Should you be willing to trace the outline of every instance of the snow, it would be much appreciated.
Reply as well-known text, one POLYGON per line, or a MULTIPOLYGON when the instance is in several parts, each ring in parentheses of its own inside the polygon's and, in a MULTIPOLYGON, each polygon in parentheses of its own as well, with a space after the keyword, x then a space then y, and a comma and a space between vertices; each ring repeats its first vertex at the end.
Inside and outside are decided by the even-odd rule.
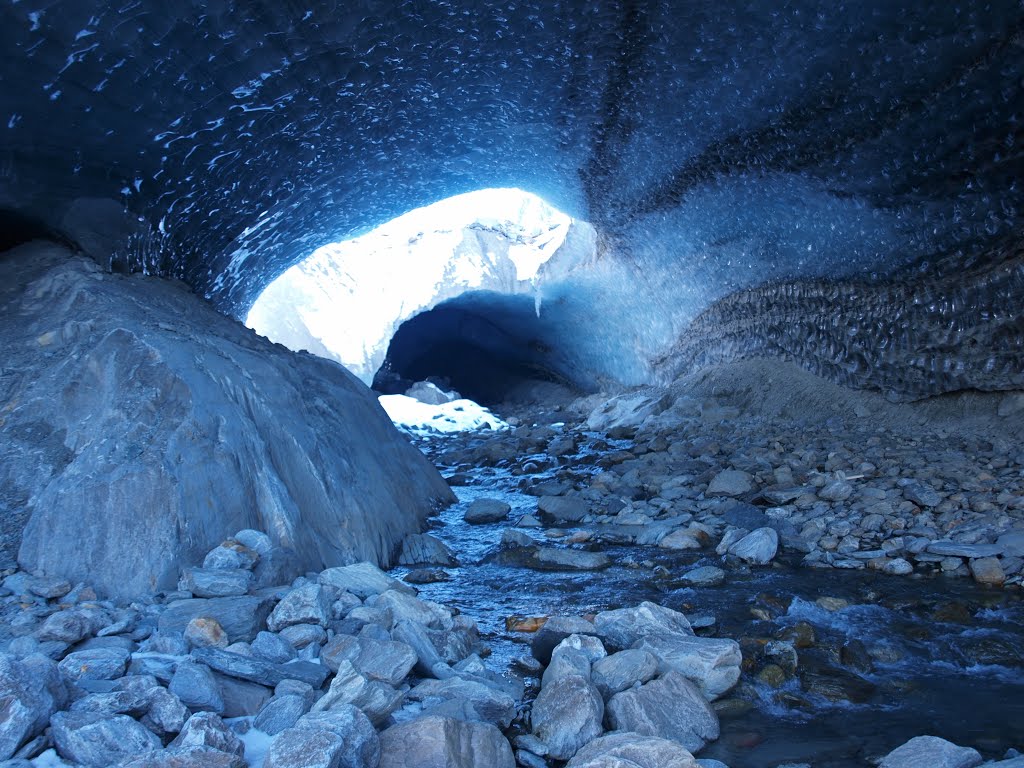
POLYGON ((508 428, 508 424, 492 414, 489 410, 469 399, 461 399, 439 405, 429 405, 404 395, 385 395, 378 398, 382 406, 399 429, 420 436, 429 436, 433 434, 478 430, 503 430, 508 428))
POLYGON ((251 728, 238 736, 245 746, 244 757, 248 768, 261 768, 274 737, 256 728, 251 728))

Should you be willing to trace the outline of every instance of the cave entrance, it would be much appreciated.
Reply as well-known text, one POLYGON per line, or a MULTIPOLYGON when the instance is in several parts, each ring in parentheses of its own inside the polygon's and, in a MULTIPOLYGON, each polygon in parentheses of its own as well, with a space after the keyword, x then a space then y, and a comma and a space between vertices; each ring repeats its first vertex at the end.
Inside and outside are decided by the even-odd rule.
POLYGON ((489 407, 505 403, 548 399, 576 389, 568 377, 558 369, 555 352, 546 340, 552 330, 539 318, 533 297, 480 291, 467 293, 443 303, 404 322, 391 340, 384 363, 374 377, 373 388, 383 394, 402 394, 418 381, 430 381, 445 390, 455 390, 462 396, 489 407))

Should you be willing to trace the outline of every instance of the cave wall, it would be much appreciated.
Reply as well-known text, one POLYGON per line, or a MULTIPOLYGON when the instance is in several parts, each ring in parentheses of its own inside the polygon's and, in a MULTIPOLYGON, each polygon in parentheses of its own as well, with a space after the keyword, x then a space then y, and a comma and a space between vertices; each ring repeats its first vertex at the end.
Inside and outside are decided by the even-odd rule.
MULTIPOLYGON (((267 282, 326 242, 340 240, 443 196, 489 186, 519 186, 597 227, 605 245, 599 260, 546 288, 543 298, 589 376, 627 382, 650 380, 667 350, 684 348, 690 323, 717 300, 738 291, 794 280, 883 280, 916 265, 951 276, 978 258, 998 265, 1008 251, 991 243, 1020 237, 1024 10, 1016 0, 890 3, 877 0, 842 5, 816 0, 677 3, 645 0, 486 3, 364 0, 297 5, 248 0, 136 2, 24 0, 0 8, 3 94, 0 113, 0 205, 66 234, 107 266, 179 275, 226 312, 241 315, 267 282)), ((900 342, 880 333, 863 340, 876 347, 900 342)), ((904 380, 894 367, 884 378, 898 390, 904 380)))

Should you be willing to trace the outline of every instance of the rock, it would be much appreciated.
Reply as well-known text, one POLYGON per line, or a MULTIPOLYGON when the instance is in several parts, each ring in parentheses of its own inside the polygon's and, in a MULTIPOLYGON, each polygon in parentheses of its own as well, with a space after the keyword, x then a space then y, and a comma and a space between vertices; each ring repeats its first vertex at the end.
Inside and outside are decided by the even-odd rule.
POLYGON ((686 529, 679 529, 666 535, 658 541, 659 548, 678 551, 702 549, 702 545, 696 536, 690 531, 686 529))
POLYGON ((593 623, 582 618, 570 616, 552 616, 541 624, 531 642, 531 650, 534 658, 546 665, 550 662, 552 652, 563 640, 574 634, 585 634, 598 635, 597 629, 593 623))
POLYGON ((629 732, 617 732, 599 737, 582 748, 567 764, 565 768, 701 768, 692 755, 677 742, 666 739, 629 732))
POLYGON ((368 719, 356 708, 349 706, 340 706, 333 711, 305 715, 291 728, 284 730, 276 737, 267 753, 263 768, 377 768, 381 755, 381 741, 368 719))
POLYGON ((303 696, 295 694, 288 694, 279 696, 276 695, 265 704, 252 723, 254 727, 270 735, 274 735, 288 728, 293 727, 300 717, 309 710, 309 705, 303 696))
POLYGON ((218 715, 208 712, 200 712, 191 716, 185 724, 180 733, 170 744, 170 749, 182 749, 194 747, 207 747, 240 757, 244 756, 244 746, 238 738, 224 723, 218 715))
POLYGON ((296 649, 301 650, 313 645, 320 647, 326 640, 327 634, 324 628, 316 624, 298 624, 284 628, 277 634, 296 649))
POLYGON ((595 616, 594 623, 596 634, 604 640, 607 647, 617 650, 623 650, 631 647, 639 640, 646 637, 660 636, 693 635, 689 622, 683 614, 648 601, 643 601, 639 606, 600 612, 595 616))
POLYGON ((467 523, 476 525, 502 522, 506 519, 511 509, 510 505, 502 501, 495 499, 480 498, 471 502, 465 511, 464 518, 467 523))
POLYGON ((241 757, 207 747, 190 747, 172 751, 154 752, 119 765, 119 768, 247 768, 247 764, 241 757))
POLYGON ((403 541, 398 560, 400 565, 438 565, 450 567, 459 565, 457 561, 447 546, 440 540, 428 534, 421 534, 416 533, 407 535, 403 541))
POLYGON ((259 684, 223 675, 218 673, 213 674, 224 703, 224 708, 221 715, 225 718, 247 717, 256 715, 271 697, 272 692, 269 688, 259 684))
POLYGON ((264 627, 273 606, 273 601, 267 598, 252 596, 239 596, 207 599, 188 599, 176 601, 169 604, 160 615, 158 622, 159 631, 163 634, 182 633, 193 618, 210 618, 215 620, 227 634, 229 643, 240 642, 250 642, 264 627))
POLYGON ((716 586, 725 582, 725 570, 714 566, 703 566, 691 570, 685 573, 680 577, 680 581, 685 584, 693 586, 716 586))
POLYGON ((557 680, 568 677, 581 677, 589 681, 591 676, 591 663, 586 653, 578 649, 559 645, 552 654, 550 662, 543 673, 541 682, 542 686, 549 687, 557 680))
POLYGON ((835 479, 826 483, 818 492, 818 497, 825 500, 835 502, 841 502, 846 500, 852 496, 854 492, 854 488, 852 484, 843 479, 835 479))
POLYGON ((980 754, 972 748, 960 747, 939 737, 929 736, 920 736, 914 738, 887 754, 879 764, 879 768, 972 768, 981 764, 983 760, 980 754))
POLYGON ((408 645, 398 641, 378 641, 365 637, 359 639, 359 651, 352 663, 356 670, 369 680, 377 680, 392 686, 398 686, 413 669, 417 660, 417 653, 408 645))
POLYGON ((549 756, 559 760, 568 760, 583 746, 598 736, 603 732, 604 702, 598 690, 587 680, 578 676, 563 677, 542 689, 534 703, 532 711, 532 731, 547 747, 549 756))
POLYGON ((907 575, 913 572, 913 564, 902 558, 893 558, 885 562, 882 566, 881 570, 885 573, 892 575, 907 575))
POLYGON ((591 670, 591 681, 606 700, 615 694, 639 684, 643 684, 654 678, 658 671, 659 659, 646 650, 628 649, 610 655, 593 663, 591 670))
POLYGON ((509 743, 497 728, 490 724, 433 716, 429 716, 392 726, 380 734, 381 751, 379 768, 485 768, 515 768, 515 761, 509 743))
POLYGON ((325 627, 329 619, 330 604, 322 586, 316 583, 304 585, 290 591, 276 606, 267 621, 267 628, 274 633, 286 627, 298 624, 319 624, 325 627))
POLYGON ((433 383, 428 381, 420 381, 412 385, 404 394, 423 403, 431 405, 440 405, 461 399, 461 395, 455 391, 445 391, 433 383))
POLYGON ((59 664, 61 672, 73 680, 87 679, 92 680, 108 680, 124 676, 130 652, 116 648, 100 647, 68 654, 59 664))
POLYGON ((719 726, 717 717, 698 687, 677 672, 670 671, 661 677, 636 688, 613 695, 607 704, 609 725, 615 730, 630 731, 676 741, 691 752, 699 751, 705 744, 718 738, 719 726))
POLYGON ((931 541, 927 546, 928 553, 945 557, 980 558, 994 557, 1002 553, 1002 548, 997 544, 967 544, 946 540, 931 541))
POLYGON ((239 568, 186 568, 183 573, 178 585, 179 590, 190 592, 197 597, 204 598, 235 596, 247 594, 252 582, 252 571, 239 568))
POLYGON ((765 565, 777 555, 779 539, 778 534, 774 529, 765 527, 755 530, 745 536, 730 547, 729 552, 752 564, 765 565))
POLYGON ((984 557, 969 560, 969 567, 972 577, 979 583, 999 586, 1003 584, 1006 577, 999 559, 995 557, 984 557))
POLYGON ((51 614, 36 633, 36 638, 42 642, 54 641, 72 645, 91 635, 97 629, 88 615, 83 611, 75 609, 71 609, 51 614))
POLYGON ((0 654, 0 760, 10 759, 20 746, 42 733, 58 704, 48 687, 41 684, 32 667, 7 654, 0 654))
POLYGON ((321 572, 318 578, 320 583, 340 590, 349 592, 359 597, 364 598, 393 589, 409 594, 416 594, 414 589, 389 576, 372 564, 367 562, 360 562, 352 565, 330 568, 321 572))
POLYGON ((252 642, 250 646, 254 656, 275 664, 285 664, 297 658, 294 646, 279 635, 271 632, 261 631, 252 642))
POLYGON ((908 500, 922 507, 935 507, 939 505, 943 499, 942 495, 929 486, 917 481, 911 480, 902 480, 898 482, 902 486, 903 496, 908 500))
POLYGON ((654 635, 643 638, 636 644, 635 648, 648 651, 659 660, 659 673, 663 674, 670 670, 677 672, 698 685, 701 691, 709 701, 717 698, 732 688, 739 680, 742 657, 738 643, 730 639, 714 638, 678 634, 674 635, 654 635))
POLYGON ((71 592, 72 586, 70 582, 65 579, 38 575, 29 579, 27 583, 27 588, 29 592, 46 599, 54 599, 63 597, 71 592))
POLYGON ((403 578, 408 584, 429 584, 449 581, 452 577, 449 573, 439 568, 421 568, 410 570, 403 578))
POLYGON ((51 729, 53 740, 61 757, 83 765, 103 768, 160 749, 162 745, 158 737, 130 717, 123 715, 110 716, 83 712, 60 712, 52 716, 51 729))
POLYGON ((608 567, 611 563, 609 557, 601 552, 592 552, 574 549, 566 549, 547 547, 538 547, 534 554, 534 561, 539 569, 546 570, 579 570, 583 571, 600 570, 608 567))
POLYGON ((446 680, 426 680, 420 683, 408 693, 409 700, 422 702, 424 715, 435 715, 473 721, 487 722, 503 729, 508 728, 516 714, 516 701, 509 695, 477 681, 454 677, 446 680))
POLYGON ((589 506, 582 498, 571 496, 543 496, 538 499, 538 515, 545 520, 557 524, 580 522, 589 514, 589 506))
POLYGON ((209 551, 203 561, 203 568, 211 570, 222 569, 228 570, 241 569, 252 569, 260 557, 258 553, 234 539, 227 539, 209 551))
POLYGON ((384 610, 390 615, 395 623, 403 621, 412 621, 427 627, 438 629, 443 627, 451 618, 451 611, 443 606, 433 602, 421 600, 413 596, 394 590, 389 590, 374 598, 367 599, 367 605, 379 610, 384 610))
POLYGON ((749 493, 754 489, 753 478, 749 473, 738 470, 723 470, 712 479, 705 493, 706 497, 719 496, 735 497, 749 493))
POLYGON ((662 413, 670 406, 670 399, 662 393, 648 394, 636 392, 617 396, 605 402, 593 410, 586 421, 588 429, 596 431, 608 431, 618 427, 637 428, 648 418, 662 413))
POLYGON ((1001 549, 1001 553, 1007 557, 1024 557, 1024 530, 1015 530, 1000 535, 995 544, 1001 549))
POLYGON ((149 705, 146 715, 146 723, 159 734, 172 734, 180 732, 190 715, 189 711, 177 696, 166 689, 157 687, 149 692, 149 705))
POLYGON ((177 696, 185 706, 194 711, 210 711, 218 714, 224 712, 224 701, 212 671, 206 666, 189 661, 179 663, 168 687, 169 691, 177 696))
POLYGON ((212 647, 225 648, 229 644, 227 634, 215 619, 203 617, 197 617, 189 621, 185 628, 184 639, 193 647, 212 647))
MULTIPOLYGON (((264 527, 288 533, 301 570, 317 570, 357 559, 386 563, 403 536, 420 529, 437 502, 453 502, 451 491, 422 454, 399 435, 370 390, 333 362, 310 355, 300 356, 259 336, 179 284, 158 280, 130 280, 98 270, 96 262, 51 243, 22 249, 32 264, 32 285, 6 299, 19 307, 5 314, 3 349, 11 351, 11 338, 36 339, 35 325, 58 329, 58 353, 41 354, 22 345, 4 361, 22 372, 18 409, 5 415, 5 434, 18 435, 0 445, 6 498, 27 500, 29 516, 17 558, 24 569, 91 585, 102 594, 132 597, 174 588, 182 566, 196 563, 231 530, 264 527), (75 295, 77 300, 64 304, 50 299, 75 295)), ((16 290, 7 270, 5 291, 16 290)))
POLYGON ((323 712, 350 705, 362 710, 374 724, 383 723, 391 713, 398 709, 404 698, 404 694, 381 682, 368 680, 357 672, 350 662, 342 661, 328 691, 312 707, 312 712, 323 712))
POLYGON ((228 676, 272 687, 287 679, 301 680, 319 689, 328 675, 328 670, 319 664, 303 661, 286 664, 275 664, 259 659, 245 656, 214 648, 196 648, 191 655, 192 660, 205 665, 216 671, 228 676))

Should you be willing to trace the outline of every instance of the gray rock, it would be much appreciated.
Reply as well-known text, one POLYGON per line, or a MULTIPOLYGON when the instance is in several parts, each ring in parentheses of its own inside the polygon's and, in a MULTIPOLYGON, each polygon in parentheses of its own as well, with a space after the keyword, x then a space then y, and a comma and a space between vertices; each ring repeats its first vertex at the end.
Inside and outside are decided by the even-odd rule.
POLYGON ((340 590, 349 592, 359 597, 364 598, 393 589, 409 594, 415 594, 415 590, 402 582, 389 576, 371 563, 361 562, 352 565, 330 568, 321 572, 318 578, 320 583, 340 590))
POLYGON ((297 624, 285 628, 278 632, 279 636, 298 650, 313 646, 319 647, 327 640, 327 634, 325 629, 319 625, 313 624, 297 624))
POLYGON ((379 768, 485 768, 515 768, 515 761, 509 743, 497 728, 491 724, 431 716, 392 726, 383 732, 380 738, 381 750, 379 768))
MULTIPOLYGON (((29 517, 17 559, 26 570, 88 583, 105 595, 136 596, 174 587, 182 566, 196 563, 230 531, 249 528, 288 531, 302 570, 317 570, 357 559, 386 563, 403 536, 419 529, 438 501, 450 503, 455 496, 422 454, 399 435, 368 388, 332 361, 293 353, 260 337, 172 280, 129 280, 102 272, 94 262, 50 243, 21 249, 32 262, 32 288, 10 297, 18 306, 6 315, 3 349, 13 350, 12 338, 35 339, 40 328, 55 328, 58 355, 19 345, 17 360, 7 354, 4 361, 20 370, 19 408, 6 416, 5 434, 18 436, 0 444, 0 465, 4 466, 5 498, 28 500, 29 517), (65 303, 51 300, 56 296, 78 297, 65 303), (126 438, 113 445, 112 434, 126 438)), ((5 291, 18 290, 7 278, 5 291)))
POLYGON ((211 570, 216 569, 251 569, 255 566, 260 554, 234 539, 227 539, 209 551, 203 561, 203 568, 211 570))
POLYGON ((274 735, 288 728, 292 728, 302 715, 306 714, 310 706, 304 697, 296 694, 286 694, 281 696, 276 695, 265 704, 252 723, 254 727, 270 735, 274 735))
POLYGON ((637 606, 599 612, 593 620, 597 635, 604 639, 606 647, 616 650, 625 650, 642 638, 656 636, 693 635, 690 623, 682 613, 673 610, 645 600, 637 606))
POLYGON ((86 612, 75 608, 57 612, 49 616, 35 634, 36 638, 42 642, 51 641, 56 641, 72 645, 93 634, 97 629, 86 612))
POLYGON ((254 656, 275 664, 284 664, 296 658, 296 651, 293 645, 273 632, 260 631, 250 645, 254 656))
POLYGON ((162 745, 158 737, 130 717, 123 715, 112 716, 82 712, 59 712, 51 718, 51 733, 58 752, 62 758, 87 766, 102 768, 160 749, 162 745))
POLYGON ((198 617, 189 621, 184 630, 184 639, 191 648, 200 647, 215 647, 226 648, 229 644, 228 635, 216 620, 205 617, 198 617))
POLYGON ((680 577, 680 581, 685 584, 693 586, 715 586, 721 584, 725 581, 725 570, 714 566, 702 566, 693 569, 685 573, 680 577))
POLYGON ((327 711, 350 705, 362 710, 375 725, 383 723, 391 713, 398 709, 404 699, 404 694, 382 682, 368 680, 357 672, 350 662, 342 661, 329 689, 311 708, 312 713, 327 711))
POLYGON ((259 684, 214 673, 214 677, 224 702, 224 710, 220 713, 224 718, 244 717, 256 715, 271 697, 272 693, 271 689, 259 684))
POLYGON ((966 544, 945 540, 937 540, 927 544, 927 552, 945 557, 980 558, 997 556, 1002 553, 1002 547, 997 544, 966 544))
POLYGON ((41 733, 49 721, 58 704, 48 686, 42 685, 31 667, 7 654, 0 654, 0 760, 7 760, 16 753, 19 747, 41 733))
POLYGON ((779 540, 778 534, 774 529, 766 527, 751 532, 738 541, 729 548, 729 552, 749 563, 763 565, 771 561, 777 555, 779 540))
POLYGON ((912 480, 903 480, 899 482, 902 487, 904 498, 920 506, 927 507, 934 507, 939 505, 943 501, 943 496, 932 488, 918 481, 912 480))
POLYGON ((169 685, 169 691, 177 696, 185 706, 194 711, 208 711, 216 713, 224 713, 224 701, 215 677, 209 667, 189 661, 184 661, 178 664, 169 685))
POLYGON ((263 629, 273 606, 273 601, 269 598, 253 596, 238 596, 206 599, 188 599, 176 601, 169 604, 160 615, 158 622, 159 631, 163 634, 182 633, 193 618, 212 618, 222 627, 227 634, 230 643, 242 641, 249 642, 263 629))
POLYGON ((301 680, 319 689, 328 675, 328 670, 319 664, 302 661, 280 665, 214 648, 200 648, 194 650, 191 655, 193 660, 225 675, 271 687, 287 679, 301 680))
POLYGON ((543 664, 548 664, 554 649, 565 639, 574 634, 590 634, 598 637, 599 633, 594 623, 580 617, 570 616, 551 616, 534 635, 531 644, 531 650, 534 657, 543 664))
POLYGON ((246 762, 240 756, 205 747, 198 746, 150 753, 144 756, 119 765, 119 768, 247 768, 246 762))
POLYGON ((446 544, 435 537, 428 534, 408 534, 403 541, 399 555, 398 562, 402 565, 437 565, 450 567, 457 566, 458 562, 446 544))
POLYGON ((578 676, 560 678, 550 685, 544 686, 534 703, 532 711, 532 731, 547 747, 549 756, 559 760, 568 760, 583 746, 601 734, 605 708, 601 693, 587 680, 578 676))
POLYGON ((748 493, 754 489, 753 478, 749 473, 738 470, 723 470, 712 479, 705 493, 707 497, 718 496, 738 496, 748 493))
POLYGON ((639 641, 635 647, 649 652, 659 660, 659 673, 663 674, 670 670, 677 672, 697 684, 704 696, 709 700, 714 700, 732 688, 738 682, 742 657, 739 644, 730 639, 680 635, 649 636, 639 641))
POLYGON ((187 591, 200 598, 208 598, 244 595, 249 591, 252 581, 252 574, 249 570, 234 568, 186 568, 183 573, 178 585, 179 590, 187 591))
POLYGON ((445 391, 433 383, 428 381, 420 381, 412 385, 404 394, 421 402, 431 405, 439 405, 457 400, 461 397, 457 391, 445 391))
POLYGON ((94 680, 108 680, 120 677, 125 674, 130 652, 116 648, 106 648, 102 647, 79 651, 67 655, 59 664, 61 672, 73 680, 89 679, 94 680))
POLYGON ((238 738, 227 726, 217 714, 208 712, 200 712, 191 716, 185 724, 178 736, 169 745, 171 749, 184 749, 192 747, 209 747, 213 749, 242 757, 244 753, 244 745, 238 738))
POLYGON ((982 763, 984 758, 973 748, 961 747, 938 737, 930 736, 920 736, 914 738, 887 754, 879 764, 879 768, 974 768, 982 763))
POLYGON ((1002 534, 997 540, 996 545, 1000 547, 1004 556, 1009 557, 1024 557, 1024 530, 1015 530, 1002 534))
POLYGON ((425 627, 413 621, 400 621, 394 627, 391 634, 396 640, 404 643, 413 649, 417 656, 415 668, 418 673, 425 677, 438 677, 437 670, 447 668, 448 664, 438 651, 431 639, 425 627))
POLYGON ((395 623, 403 621, 410 621, 432 628, 441 628, 448 623, 451 617, 451 611, 443 606, 432 602, 418 599, 410 595, 394 590, 389 590, 374 598, 367 599, 367 604, 377 609, 384 610, 392 617, 395 623))
POLYGON ((464 518, 467 523, 476 525, 502 522, 506 519, 512 507, 505 502, 495 499, 480 498, 475 500, 469 504, 464 513, 464 518))
POLYGON ((834 479, 825 484, 818 492, 818 497, 828 501, 837 502, 845 501, 853 495, 854 491, 853 485, 844 479, 834 479))
POLYGON ((616 732, 599 737, 580 749, 565 768, 614 768, 619 765, 623 768, 700 768, 692 754, 675 741, 636 733, 624 732, 616 732))
POLYGON ((658 671, 659 661, 653 654, 645 650, 627 649, 610 655, 593 663, 591 670, 591 680, 607 701, 612 695, 632 687, 637 684, 643 684, 654 678, 658 671))
POLYGON ((284 730, 275 739, 267 753, 263 768, 376 768, 380 758, 380 739, 365 716, 353 707, 340 707, 332 712, 305 716, 298 721, 295 727, 284 730))
POLYGON ((63 597, 71 592, 72 586, 70 582, 65 579, 45 576, 46 575, 38 575, 31 578, 27 581, 27 588, 29 592, 38 596, 48 599, 53 599, 63 597))
POLYGON ((538 499, 538 515, 543 519, 552 523, 561 524, 575 522, 581 522, 589 513, 589 507, 586 501, 578 497, 570 496, 543 496, 538 499))
POLYGON ((342 661, 354 662, 358 657, 361 651, 360 641, 356 636, 342 634, 333 636, 321 650, 319 656, 321 663, 329 668, 332 673, 336 673, 342 661))
POLYGON ((697 752, 720 735, 717 717, 698 687, 677 672, 670 671, 661 677, 638 687, 615 694, 608 702, 608 724, 615 730, 630 731, 650 736, 655 736, 678 742, 691 752, 697 752))
POLYGON ((541 679, 542 687, 548 687, 558 680, 567 677, 581 677, 589 681, 591 677, 591 662, 586 653, 579 649, 560 645, 552 653, 551 660, 544 672, 541 679))
POLYGON ((148 693, 149 705, 147 710, 145 723, 153 730, 159 734, 170 734, 179 733, 190 716, 190 712, 179 698, 168 690, 161 687, 155 687, 148 693))
POLYGON ((399 641, 378 641, 365 637, 358 639, 359 651, 352 663, 356 670, 369 680, 377 680, 392 686, 398 686, 412 670, 418 659, 416 652, 407 644, 399 641))
POLYGON ((453 677, 446 680, 425 680, 412 689, 407 696, 409 700, 422 702, 424 715, 438 715, 466 720, 487 722, 503 729, 508 728, 516 714, 516 702, 513 697, 480 682, 453 677))
POLYGON ((267 621, 267 626, 270 631, 277 632, 289 626, 300 624, 317 624, 326 626, 330 616, 330 602, 322 586, 316 583, 303 585, 290 591, 276 606, 267 621))
POLYGON ((538 547, 534 554, 534 561, 537 568, 544 570, 600 570, 608 567, 611 563, 609 557, 602 552, 592 552, 574 549, 567 549, 548 547, 538 547))
POLYGON ((259 555, 261 559, 273 550, 274 546, 273 540, 265 533, 257 530, 249 529, 245 529, 238 532, 230 538, 259 555))

